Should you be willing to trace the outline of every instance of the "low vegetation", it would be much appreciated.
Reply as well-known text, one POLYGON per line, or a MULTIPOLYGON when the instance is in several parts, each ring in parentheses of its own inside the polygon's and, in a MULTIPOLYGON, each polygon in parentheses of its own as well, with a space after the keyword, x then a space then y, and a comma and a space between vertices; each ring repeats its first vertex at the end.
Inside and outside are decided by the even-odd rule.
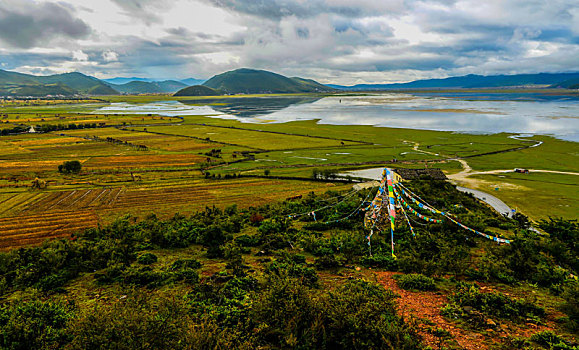
POLYGON ((438 207, 453 211, 462 221, 480 230, 499 229, 510 231, 522 243, 500 246, 445 223, 418 227, 413 237, 404 221, 396 222, 396 259, 390 257, 389 237, 375 235, 372 242, 373 256, 369 256, 362 226, 363 212, 355 212, 362 200, 374 194, 363 191, 350 198, 335 191, 242 210, 233 205, 225 209, 207 208, 190 216, 177 215, 167 220, 152 216, 142 220, 127 216, 109 225, 87 230, 71 239, 48 241, 41 246, 0 253, 0 290, 4 298, 0 310, 0 341, 5 348, 75 348, 134 349, 150 346, 157 348, 315 348, 326 349, 379 348, 420 349, 423 340, 419 328, 397 312, 397 295, 367 278, 366 270, 357 272, 352 266, 367 266, 373 269, 408 272, 397 281, 402 288, 430 293, 437 287, 432 277, 454 276, 443 285, 452 291, 442 312, 452 322, 466 322, 473 331, 493 327, 500 322, 545 322, 546 309, 536 301, 517 298, 467 282, 452 282, 472 278, 477 273, 490 282, 509 282, 513 287, 537 277, 513 272, 522 257, 549 256, 547 260, 523 259, 529 271, 542 271, 541 281, 553 295, 561 294, 568 304, 562 311, 568 313, 567 329, 571 330, 577 319, 577 282, 569 277, 578 259, 569 245, 560 244, 555 256, 549 242, 565 239, 576 230, 576 222, 559 219, 546 220, 542 225, 553 237, 535 237, 538 242, 531 244, 526 230, 518 222, 496 215, 467 195, 456 191, 445 182, 420 180, 407 185, 423 198, 438 207), (506 276, 491 273, 479 251, 494 255, 493 264, 508 272, 506 276), (289 214, 306 213, 323 206, 333 202, 330 208, 317 211, 317 221, 310 215, 299 215, 290 220, 289 214), (337 221, 353 212, 348 219, 337 221))
POLYGON ((436 290, 436 285, 434 279, 420 274, 406 274, 401 276, 398 280, 398 285, 402 288, 408 290, 429 291, 436 290))
POLYGON ((62 164, 58 166, 58 170, 60 173, 67 174, 79 174, 82 168, 82 164, 79 161, 75 160, 73 161, 67 161, 62 164))

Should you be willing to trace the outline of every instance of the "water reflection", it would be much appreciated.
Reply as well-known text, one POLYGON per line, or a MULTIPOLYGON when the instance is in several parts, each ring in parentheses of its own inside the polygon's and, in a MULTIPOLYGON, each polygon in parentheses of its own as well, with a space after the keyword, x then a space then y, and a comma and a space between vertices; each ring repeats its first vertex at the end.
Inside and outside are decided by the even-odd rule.
POLYGON ((221 114, 233 115, 242 118, 253 118, 270 114, 280 111, 292 105, 307 104, 313 103, 321 99, 319 97, 291 96, 293 97, 271 97, 249 98, 204 99, 202 100, 180 101, 187 105, 202 106, 207 105, 215 111, 221 114))
POLYGON ((414 94, 392 93, 378 93, 374 94, 332 96, 323 98, 302 96, 250 98, 230 98, 184 101, 165 101, 142 105, 113 104, 95 112, 102 113, 153 113, 163 115, 210 115, 220 118, 237 119, 243 122, 284 122, 315 119, 324 124, 365 125, 474 133, 496 133, 503 132, 516 133, 547 134, 568 140, 579 141, 579 99, 575 96, 564 96, 537 94, 427 93, 414 94))

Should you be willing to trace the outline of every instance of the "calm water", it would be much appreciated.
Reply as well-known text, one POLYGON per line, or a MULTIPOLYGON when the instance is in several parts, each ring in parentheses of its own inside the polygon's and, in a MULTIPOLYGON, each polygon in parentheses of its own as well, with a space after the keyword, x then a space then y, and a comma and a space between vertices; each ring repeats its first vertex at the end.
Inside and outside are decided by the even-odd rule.
POLYGON ((552 135, 559 138, 579 142, 579 98, 575 97, 532 94, 431 93, 415 94, 383 93, 364 96, 336 96, 320 98, 304 97, 294 97, 235 98, 186 101, 168 101, 138 105, 118 103, 99 109, 98 113, 118 113, 155 114, 171 116, 188 115, 209 115, 219 118, 236 119, 247 123, 281 122, 318 119, 321 124, 369 125, 473 133, 495 133, 502 132, 552 135))

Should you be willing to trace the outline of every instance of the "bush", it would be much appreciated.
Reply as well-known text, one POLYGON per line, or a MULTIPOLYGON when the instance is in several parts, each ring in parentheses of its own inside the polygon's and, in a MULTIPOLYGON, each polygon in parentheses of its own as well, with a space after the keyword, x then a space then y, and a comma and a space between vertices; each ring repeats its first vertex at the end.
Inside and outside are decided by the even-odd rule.
POLYGON ((361 280, 352 280, 328 293, 322 300, 322 308, 319 313, 323 319, 322 324, 326 334, 325 340, 327 349, 417 349, 421 348, 420 344, 414 330, 397 315, 394 300, 396 296, 390 291, 385 290, 382 286, 361 280))
POLYGON ((569 345, 563 338, 550 331, 545 331, 534 334, 530 337, 530 340, 538 344, 547 349, 566 350, 577 350, 579 347, 569 345))
POLYGON ((296 280, 282 277, 271 280, 252 306, 251 319, 258 324, 254 329, 262 347, 275 348, 322 349, 417 349, 421 347, 418 338, 414 332, 396 313, 394 302, 395 295, 378 285, 362 281, 352 281, 329 292, 312 291, 296 280))
POLYGON ((244 247, 253 247, 258 246, 260 242, 258 237, 245 234, 243 234, 235 238, 235 242, 241 246, 244 247))
POLYGON ((436 290, 435 280, 429 277, 419 274, 405 274, 400 277, 397 282, 401 289, 411 290, 430 291, 436 290))
POLYGON ((154 263, 157 262, 158 259, 156 255, 151 253, 144 253, 137 258, 137 262, 140 264, 145 265, 149 265, 154 263))
POLYGON ((190 326, 191 320, 186 308, 177 298, 165 298, 153 297, 148 294, 138 294, 136 295, 129 295, 126 299, 114 302, 103 302, 99 301, 80 316, 74 327, 71 327, 70 332, 75 336, 68 348, 75 349, 186 349, 192 334, 190 326))
POLYGON ((82 165, 79 161, 75 160, 73 161, 67 161, 62 164, 58 166, 58 170, 60 173, 69 174, 76 174, 80 173, 82 166, 82 165))
POLYGON ((448 317, 469 320, 472 325, 476 327, 483 326, 487 316, 492 316, 500 318, 516 320, 525 319, 537 319, 545 316, 545 311, 542 307, 538 306, 527 300, 512 299, 504 294, 495 291, 486 293, 481 292, 477 285, 462 282, 457 285, 456 291, 448 298, 450 302, 442 309, 442 314, 448 317))
POLYGON ((376 254, 372 256, 366 256, 362 258, 360 262, 363 266, 367 267, 382 268, 386 269, 390 271, 396 271, 398 266, 395 258, 390 255, 380 255, 376 254))
POLYGON ((328 269, 334 269, 339 267, 343 265, 343 261, 340 261, 343 259, 337 259, 335 255, 325 255, 315 259, 314 265, 315 265, 317 269, 321 270, 328 269))
POLYGON ((305 262, 305 257, 303 262, 299 259, 300 255, 295 255, 296 259, 291 259, 291 254, 290 257, 283 257, 269 264, 266 269, 266 273, 271 277, 275 277, 286 276, 299 279, 306 285, 311 286, 317 286, 318 282, 318 276, 315 270, 307 265, 305 262))
POLYGON ((569 322, 568 326, 573 330, 579 330, 579 283, 575 281, 570 281, 564 289, 562 296, 565 300, 565 304, 563 306, 563 311, 567 314, 569 318, 569 322))
POLYGON ((194 259, 177 259, 171 266, 170 270, 191 269, 197 269, 201 267, 202 266, 200 262, 194 259))
POLYGON ((66 328, 67 323, 74 318, 74 307, 70 304, 66 304, 50 301, 44 302, 36 300, 32 301, 26 301, 20 300, 12 304, 5 304, 0 307, 0 348, 5 349, 54 349, 61 348, 72 339, 66 328))
POLYGON ((207 228, 203 234, 201 239, 204 246, 208 248, 207 251, 207 257, 212 258, 218 258, 223 257, 223 245, 226 241, 227 237, 223 231, 222 228, 216 225, 212 225, 207 228))

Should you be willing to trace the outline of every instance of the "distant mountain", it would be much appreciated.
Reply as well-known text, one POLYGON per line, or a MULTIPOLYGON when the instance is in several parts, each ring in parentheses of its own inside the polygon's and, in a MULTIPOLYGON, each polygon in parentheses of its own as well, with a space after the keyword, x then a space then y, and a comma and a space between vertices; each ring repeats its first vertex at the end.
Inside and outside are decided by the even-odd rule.
POLYGON ((154 81, 153 79, 145 78, 132 77, 130 78, 120 77, 116 77, 114 78, 106 79, 102 79, 102 81, 112 84, 119 85, 125 84, 133 81, 150 82, 154 81))
POLYGON ((122 93, 129 94, 143 94, 166 93, 173 93, 185 87, 188 86, 178 81, 167 80, 167 81, 156 82, 134 81, 119 85, 111 84, 114 89, 122 93))
POLYGON ((188 86, 188 85, 180 81, 170 80, 165 80, 167 81, 162 81, 156 82, 164 92, 171 93, 173 93, 188 86))
MULTIPOLYGON (((162 80, 157 80, 149 78, 131 77, 128 78, 124 77, 114 77, 116 78, 105 79, 101 80, 108 83, 117 85, 121 85, 129 83, 133 81, 148 82, 162 82, 162 80)), ((205 82, 206 80, 191 78, 180 80, 163 80, 166 81, 176 81, 181 83, 185 86, 199 85, 205 82)))
POLYGON ((407 83, 389 84, 360 84, 352 86, 345 86, 328 84, 327 86, 342 90, 375 90, 398 89, 450 89, 497 88, 527 86, 540 86, 545 87, 552 86, 565 81, 579 78, 579 73, 540 73, 538 74, 498 75, 491 76, 471 75, 438 79, 419 80, 407 83))
POLYGON ((69 96, 77 94, 106 95, 115 95, 119 93, 113 89, 108 85, 97 79, 77 72, 52 75, 48 76, 38 76, 0 70, 0 94, 4 96, 33 96, 62 95, 69 96))
POLYGON ((203 84, 206 80, 191 78, 187 78, 189 79, 180 80, 180 82, 181 82, 188 86, 199 85, 203 84))
POLYGON ((112 84, 110 86, 121 93, 128 94, 132 94, 155 93, 163 93, 160 87, 153 83, 141 81, 132 81, 127 83, 118 85, 112 84))
POLYGON ((174 96, 214 96, 223 95, 223 93, 217 90, 201 85, 193 85, 195 86, 190 86, 182 89, 175 93, 174 96))
POLYGON ((573 79, 566 80, 562 82, 554 84, 549 87, 553 88, 560 88, 575 89, 579 89, 579 78, 571 78, 573 79))
POLYGON ((226 93, 233 94, 244 93, 248 94, 271 93, 297 93, 320 92, 330 92, 336 90, 318 83, 312 80, 308 80, 300 78, 289 78, 282 75, 267 71, 243 68, 216 75, 204 83, 203 85, 216 90, 220 90, 226 93))

